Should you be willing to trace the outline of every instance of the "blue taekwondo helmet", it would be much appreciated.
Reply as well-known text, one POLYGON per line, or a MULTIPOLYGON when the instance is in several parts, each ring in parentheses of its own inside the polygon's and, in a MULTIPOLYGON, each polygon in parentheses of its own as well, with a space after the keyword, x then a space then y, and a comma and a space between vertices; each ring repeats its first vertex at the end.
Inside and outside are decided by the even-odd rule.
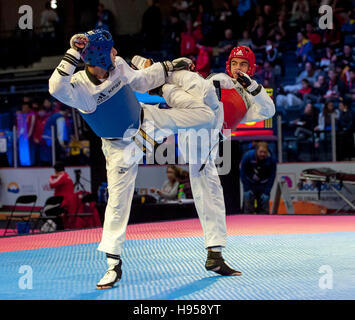
POLYGON ((108 71, 112 70, 113 67, 110 55, 114 42, 111 35, 109 31, 102 29, 96 29, 85 33, 89 40, 88 45, 84 49, 81 54, 81 56, 84 62, 89 65, 96 66, 100 67, 108 71))

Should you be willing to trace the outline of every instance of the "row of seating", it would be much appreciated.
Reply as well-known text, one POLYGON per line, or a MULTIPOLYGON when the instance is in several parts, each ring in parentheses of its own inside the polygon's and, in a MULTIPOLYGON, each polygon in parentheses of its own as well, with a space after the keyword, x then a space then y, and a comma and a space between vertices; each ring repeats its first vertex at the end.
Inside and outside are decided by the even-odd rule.
MULTIPOLYGON (((3 236, 6 236, 13 222, 23 222, 26 228, 20 232, 25 233, 33 233, 37 230, 41 232, 55 231, 57 229, 53 225, 52 221, 57 221, 63 213, 69 218, 76 219, 80 218, 85 221, 85 220, 94 216, 93 212, 77 212, 73 214, 68 214, 62 206, 62 203, 64 199, 62 196, 54 196, 50 197, 46 200, 44 205, 40 210, 38 216, 34 213, 35 206, 38 198, 37 195, 20 195, 15 201, 15 203, 10 213, 5 216, 6 225, 3 236), (18 211, 18 205, 26 205, 30 207, 30 209, 26 211, 18 211), (52 223, 52 227, 43 228, 43 225, 47 222, 50 227, 52 223)), ((82 204, 86 204, 97 201, 95 195, 88 192, 81 200, 82 204)), ((15 223, 12 228, 14 232, 16 228, 16 224, 15 223)))

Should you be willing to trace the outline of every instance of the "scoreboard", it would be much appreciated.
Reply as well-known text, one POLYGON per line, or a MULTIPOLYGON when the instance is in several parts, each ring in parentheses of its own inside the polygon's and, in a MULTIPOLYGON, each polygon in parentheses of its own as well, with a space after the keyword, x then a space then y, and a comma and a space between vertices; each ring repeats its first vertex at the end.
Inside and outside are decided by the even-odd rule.
MULTIPOLYGON (((269 119, 261 121, 244 123, 240 123, 235 129, 236 130, 232 130, 231 136, 235 137, 260 136, 273 136, 273 123, 272 118, 269 118, 269 119)), ((266 91, 273 100, 273 89, 271 88, 265 88, 266 91)))

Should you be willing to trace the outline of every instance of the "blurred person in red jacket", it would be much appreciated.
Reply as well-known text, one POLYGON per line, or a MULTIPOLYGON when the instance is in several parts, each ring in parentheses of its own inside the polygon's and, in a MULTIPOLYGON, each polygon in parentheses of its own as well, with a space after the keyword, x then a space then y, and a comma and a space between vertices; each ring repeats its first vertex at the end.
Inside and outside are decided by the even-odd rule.
POLYGON ((199 73, 203 78, 206 78, 211 72, 211 65, 212 47, 208 47, 203 45, 196 44, 199 51, 197 56, 196 63, 195 71, 199 73))
MULTIPOLYGON (((49 183, 51 189, 54 189, 54 196, 63 196, 62 208, 65 208, 68 214, 72 214, 76 212, 76 198, 74 192, 74 184, 68 173, 66 173, 63 163, 58 162, 54 166, 55 174, 50 176, 49 183)), ((64 215, 63 217, 62 215, 64 227, 66 229, 70 228, 68 216, 64 215)))

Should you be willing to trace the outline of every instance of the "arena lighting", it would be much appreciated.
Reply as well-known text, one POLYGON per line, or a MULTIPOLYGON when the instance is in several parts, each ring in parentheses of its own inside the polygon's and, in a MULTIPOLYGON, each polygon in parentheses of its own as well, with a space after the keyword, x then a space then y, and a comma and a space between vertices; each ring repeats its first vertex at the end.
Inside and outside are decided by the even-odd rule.
POLYGON ((51 8, 53 9, 57 9, 57 1, 55 0, 51 0, 50 3, 51 8))

